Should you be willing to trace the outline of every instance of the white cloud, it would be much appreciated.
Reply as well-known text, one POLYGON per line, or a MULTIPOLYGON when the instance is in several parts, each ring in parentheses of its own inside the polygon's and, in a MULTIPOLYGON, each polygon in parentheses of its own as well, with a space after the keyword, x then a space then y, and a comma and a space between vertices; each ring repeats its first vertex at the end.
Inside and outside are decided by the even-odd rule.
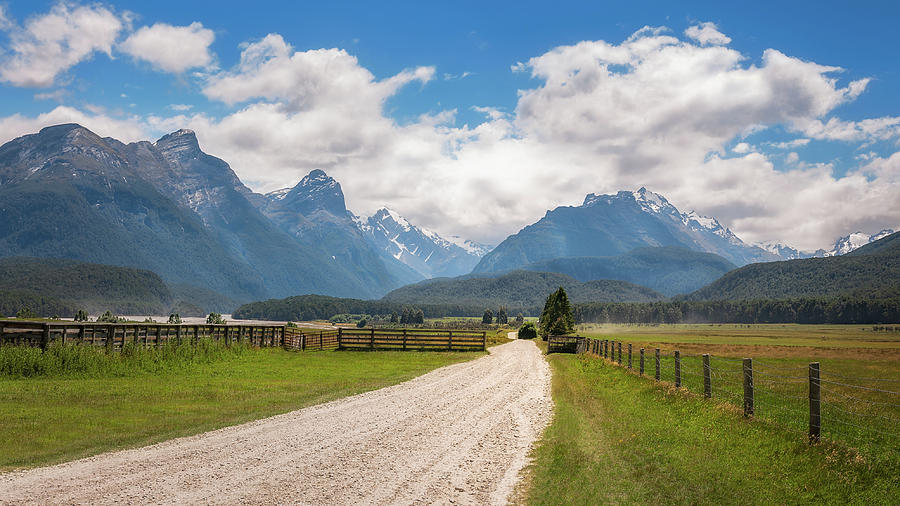
POLYGON ((66 3, 59 3, 52 8, 49 13, 32 17, 21 27, 11 22, 3 15, 0 19, 0 28, 9 32, 10 44, 7 52, 0 61, 0 80, 21 87, 48 87, 53 85, 58 75, 75 65, 90 58, 97 52, 106 53, 110 58, 114 41, 124 27, 123 20, 109 9, 99 5, 73 7, 66 3))
POLYGON ((692 26, 685 30, 685 35, 703 45, 725 45, 731 43, 731 38, 718 31, 717 26, 711 22, 704 22, 697 25, 692 26))
POLYGON ((50 92, 43 92, 34 94, 35 100, 51 100, 60 102, 70 93, 66 90, 61 88, 50 92))
POLYGON ((805 135, 819 140, 862 141, 886 140, 896 137, 900 137, 900 117, 886 117, 866 119, 859 121, 844 121, 833 117, 825 121, 817 118, 794 122, 794 127, 805 135))
POLYGON ((149 27, 145 26, 135 32, 119 45, 120 50, 136 59, 149 62, 154 68, 167 72, 179 74, 191 68, 210 66, 215 58, 208 47, 213 43, 215 36, 213 31, 204 27, 201 23, 195 22, 187 26, 175 26, 163 23, 157 23, 149 27))
POLYGON ((342 110, 346 113, 379 113, 384 100, 396 93, 401 87, 413 81, 427 82, 434 77, 434 67, 419 67, 379 81, 352 56, 341 49, 324 49, 296 52, 277 34, 270 34, 263 39, 247 45, 241 55, 240 63, 233 71, 213 76, 203 92, 210 98, 230 104, 242 103, 255 98, 279 102, 291 112, 310 111, 325 108, 342 110))
POLYGON ((115 118, 102 113, 96 114, 86 113, 74 108, 65 106, 57 106, 51 111, 32 117, 17 114, 0 118, 0 144, 29 133, 34 133, 47 126, 65 123, 77 123, 104 137, 110 136, 125 142, 131 142, 148 138, 148 130, 138 117, 115 118))
POLYGON ((740 142, 733 147, 732 150, 735 153, 742 154, 746 154, 752 150, 751 146, 745 142, 740 142))
POLYGON ((773 143, 766 143, 766 145, 777 149, 792 149, 803 146, 807 145, 811 140, 807 138, 799 138, 788 141, 773 143))
POLYGON ((187 104, 171 104, 167 107, 171 110, 181 112, 188 111, 193 108, 193 105, 187 104))

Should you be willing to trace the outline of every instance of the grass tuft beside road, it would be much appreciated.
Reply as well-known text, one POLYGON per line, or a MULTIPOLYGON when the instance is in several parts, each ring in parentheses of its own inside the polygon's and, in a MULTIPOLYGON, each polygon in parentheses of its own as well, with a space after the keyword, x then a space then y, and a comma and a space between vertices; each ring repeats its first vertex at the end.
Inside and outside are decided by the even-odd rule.
POLYGON ((20 368, 0 378, 0 471, 58 463, 111 450, 140 446, 258 419, 399 383, 446 365, 482 357, 484 353, 436 352, 290 352, 279 349, 225 349, 213 344, 207 351, 173 350, 167 357, 148 353, 106 355, 95 350, 59 350, 55 357, 37 358, 2 349, 20 368), (60 364, 60 357, 82 357, 67 366, 60 364))
POLYGON ((676 503, 760 504, 811 503, 887 504, 896 501, 896 492, 900 487, 900 469, 897 458, 874 461, 840 446, 824 444, 810 447, 796 433, 765 421, 744 419, 735 408, 641 378, 592 356, 552 355, 548 357, 553 371, 553 396, 556 404, 555 417, 533 453, 534 461, 527 473, 530 482, 524 499, 531 504, 676 503))

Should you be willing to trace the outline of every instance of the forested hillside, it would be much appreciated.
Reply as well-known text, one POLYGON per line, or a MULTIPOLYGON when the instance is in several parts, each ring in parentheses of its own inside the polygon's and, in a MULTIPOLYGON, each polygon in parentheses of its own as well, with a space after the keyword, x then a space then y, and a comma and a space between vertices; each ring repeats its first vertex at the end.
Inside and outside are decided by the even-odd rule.
POLYGON ((709 285, 686 296, 686 300, 742 300, 845 297, 867 299, 883 299, 900 298, 900 233, 894 233, 846 255, 826 258, 814 258, 754 264, 748 265, 728 273, 709 285))
POLYGON ((72 260, 23 257, 0 258, 0 316, 12 316, 25 306, 42 316, 72 317, 79 308, 94 314, 109 310, 119 314, 164 314, 174 307, 194 307, 194 313, 201 314, 208 308, 220 309, 224 305, 231 310, 233 302, 212 291, 181 284, 174 290, 167 286, 157 274, 146 270, 81 262, 72 260))
POLYGON ((672 246, 658 247, 638 248, 622 255, 606 257, 569 257, 544 260, 524 266, 525 270, 566 274, 580 281, 605 279, 626 281, 653 289, 667 296, 672 296, 692 292, 718 279, 727 272, 736 268, 734 264, 719 255, 672 246))
POLYGON ((430 280, 403 287, 388 293, 382 300, 391 302, 425 304, 458 304, 488 307, 503 305, 513 308, 542 306, 548 294, 561 286, 565 288, 571 300, 575 302, 600 301, 615 302, 645 302, 665 299, 663 295, 648 288, 623 281, 597 280, 582 283, 567 275, 555 273, 524 271, 519 270, 495 277, 475 277, 471 276, 430 280))

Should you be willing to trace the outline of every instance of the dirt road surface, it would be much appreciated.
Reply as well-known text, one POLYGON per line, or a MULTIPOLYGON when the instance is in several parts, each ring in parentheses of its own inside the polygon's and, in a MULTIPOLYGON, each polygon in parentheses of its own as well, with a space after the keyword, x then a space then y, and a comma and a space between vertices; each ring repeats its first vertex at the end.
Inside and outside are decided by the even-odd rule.
POLYGON ((551 417, 550 370, 533 342, 519 340, 491 349, 490 355, 470 362, 448 366, 399 385, 245 424, 141 448, 110 453, 50 467, 0 474, 0 504, 197 503, 418 504, 503 504, 514 486, 532 445, 551 417))

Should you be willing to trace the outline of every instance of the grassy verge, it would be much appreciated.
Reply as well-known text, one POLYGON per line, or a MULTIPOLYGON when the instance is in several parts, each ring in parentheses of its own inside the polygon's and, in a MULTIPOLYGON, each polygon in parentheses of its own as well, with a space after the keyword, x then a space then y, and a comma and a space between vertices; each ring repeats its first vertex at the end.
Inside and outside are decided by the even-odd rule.
POLYGON ((214 349, 192 361, 174 351, 172 358, 154 361, 146 354, 138 361, 125 355, 91 359, 83 362, 94 366, 69 368, 53 366, 37 377, 0 378, 0 471, 56 463, 115 449, 140 446, 265 417, 402 382, 439 367, 480 357, 483 353, 397 352, 317 352, 299 353, 273 349, 223 351, 214 349))
POLYGON ((533 504, 672 503, 828 503, 883 504, 894 502, 900 481, 900 466, 895 449, 887 448, 884 455, 864 455, 845 447, 828 443, 810 447, 794 432, 764 420, 746 420, 730 405, 709 401, 687 391, 640 378, 593 356, 553 355, 548 358, 554 373, 553 394, 556 405, 555 417, 534 452, 534 462, 528 472, 530 483, 525 499, 533 504))

